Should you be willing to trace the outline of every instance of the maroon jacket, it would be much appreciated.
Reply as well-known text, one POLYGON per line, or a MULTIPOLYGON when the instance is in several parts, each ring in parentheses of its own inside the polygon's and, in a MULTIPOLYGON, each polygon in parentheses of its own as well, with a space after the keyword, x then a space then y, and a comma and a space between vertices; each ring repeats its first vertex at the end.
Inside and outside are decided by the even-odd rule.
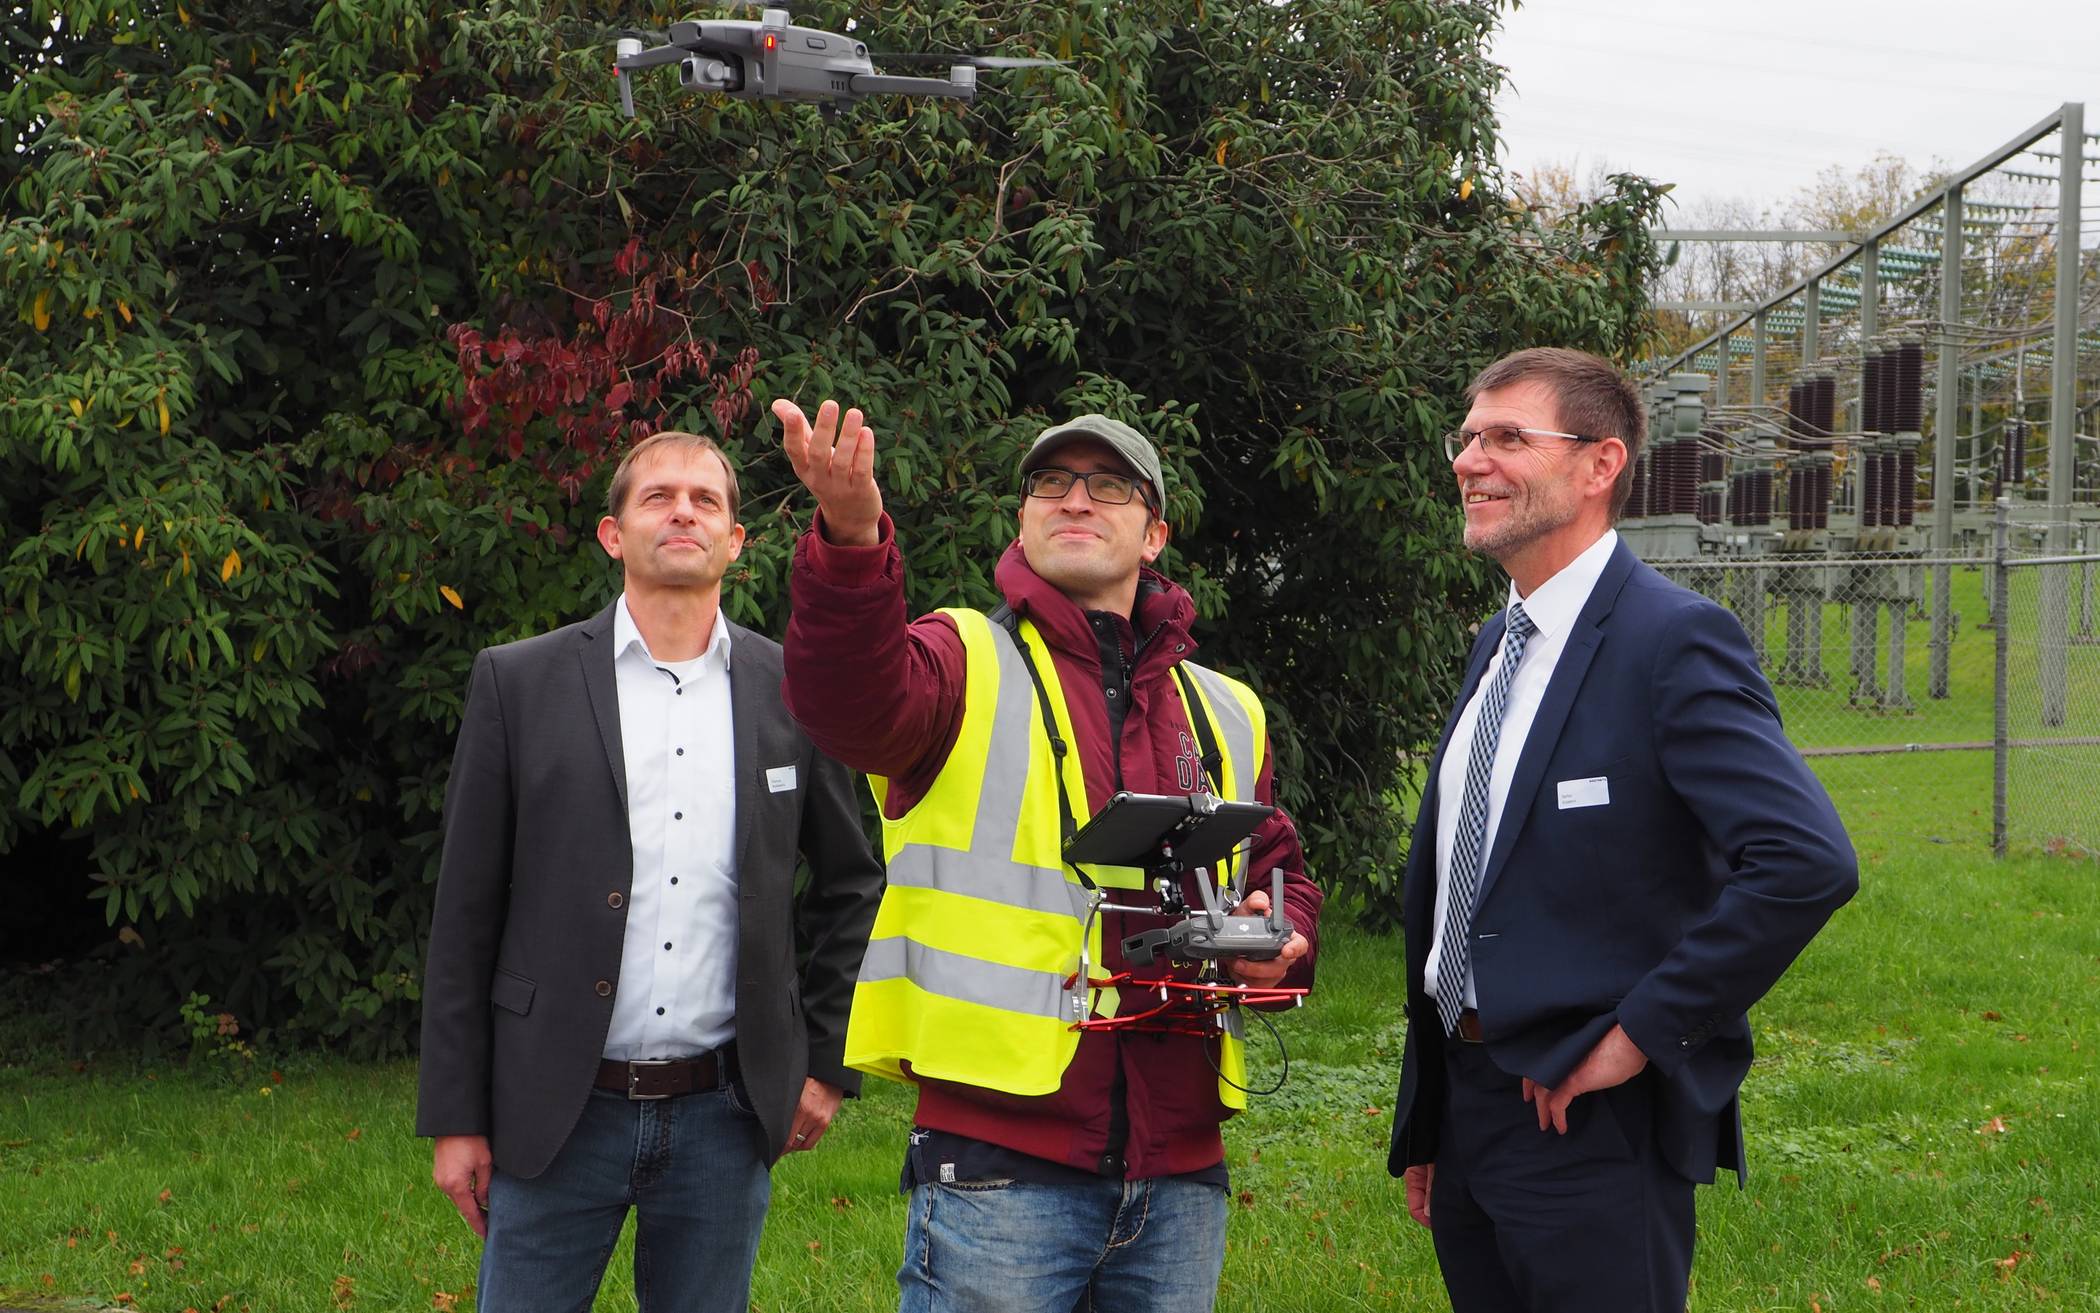
MULTIPOLYGON (((815 525, 798 542, 791 579, 792 614, 785 642, 785 702, 819 749, 852 767, 889 778, 888 814, 901 815, 931 787, 960 728, 966 667, 961 640, 948 618, 934 614, 906 624, 903 562, 885 515, 878 546, 847 547, 825 542, 815 525)), ((1123 1154, 1131 1179, 1211 1168, 1223 1160, 1218 1124, 1231 1114, 1218 1100, 1211 1041, 1181 1035, 1085 1033, 1056 1094, 1026 1097, 933 1079, 919 1081, 917 1123, 1092 1171, 1108 1145, 1115 1075, 1123 1069, 1128 1128, 1123 1154)), ((1119 788, 1142 793, 1181 793, 1177 778, 1194 778, 1197 749, 1170 669, 1196 652, 1188 628, 1195 611, 1187 592, 1146 570, 1133 623, 1143 642, 1131 676, 1131 698, 1119 745, 1112 745, 1097 641, 1081 608, 1031 570, 1017 541, 997 564, 995 578, 1011 609, 1033 621, 1049 647, 1067 702, 1088 796, 1071 800, 1082 823, 1119 788)), ((1280 864, 1286 872, 1285 910, 1315 951, 1322 893, 1306 879, 1296 829, 1280 810, 1256 832, 1249 870, 1264 875, 1280 864)), ((1166 923, 1161 917, 1109 913, 1104 927, 1105 971, 1124 971, 1121 936, 1166 923)), ((1315 953, 1308 951, 1282 983, 1310 987, 1315 953)), ((1123 1009, 1150 1007, 1154 994, 1125 990, 1123 1009)), ((1256 787, 1259 800, 1272 802, 1272 771, 1266 762, 1256 787)), ((1149 893, 1117 891, 1119 902, 1158 901, 1149 893)), ((1136 972, 1141 979, 1166 974, 1162 964, 1136 972)))

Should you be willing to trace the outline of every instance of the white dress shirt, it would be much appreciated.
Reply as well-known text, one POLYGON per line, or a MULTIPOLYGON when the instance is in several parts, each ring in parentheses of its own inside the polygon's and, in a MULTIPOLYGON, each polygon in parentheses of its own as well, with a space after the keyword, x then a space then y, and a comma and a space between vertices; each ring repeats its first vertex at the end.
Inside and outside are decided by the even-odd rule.
MULTIPOLYGON (((1509 599, 1521 602, 1536 630, 1526 644, 1508 694, 1501 731, 1490 775, 1480 874, 1485 878, 1487 855, 1492 852, 1510 784, 1534 720, 1571 631, 1619 540, 1614 529, 1607 533, 1526 597, 1520 597, 1512 581, 1509 599)), ((1454 725, 1438 775, 1435 860, 1436 898, 1424 985, 1431 997, 1441 997, 1437 975, 1449 896, 1451 856, 1459 820, 1481 699, 1503 664, 1504 648, 1498 643, 1470 699, 1454 725)), ((1477 993, 1468 954, 1468 975, 1463 987, 1463 1006, 1477 1008, 1477 993)))
POLYGON ((734 1034, 738 934, 734 746, 729 678, 731 635, 719 611, 705 653, 690 661, 670 663, 653 658, 622 596, 616 606, 613 629, 615 675, 625 767, 633 863, 621 966, 604 1056, 618 1060, 690 1057, 724 1045, 734 1034))

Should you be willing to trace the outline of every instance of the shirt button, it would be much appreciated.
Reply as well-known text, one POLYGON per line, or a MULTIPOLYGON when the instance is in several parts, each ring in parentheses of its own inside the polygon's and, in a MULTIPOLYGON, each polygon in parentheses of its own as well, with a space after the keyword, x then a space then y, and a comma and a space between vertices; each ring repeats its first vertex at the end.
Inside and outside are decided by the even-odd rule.
POLYGON ((656 1010, 656 1015, 660 1016, 665 1015, 665 1008, 659 1006, 656 1010))
POLYGON ((607 997, 611 995, 614 989, 610 981, 600 979, 595 985, 595 992, 600 997, 607 997))
POLYGON ((680 756, 684 755, 684 749, 680 747, 675 749, 675 755, 680 756))
POLYGON ((679 877, 674 876, 670 878, 670 884, 675 885, 679 884, 679 877))
POLYGON ((1118 694, 1116 689, 1111 687, 1104 690, 1107 697, 1111 699, 1115 698, 1118 694))
POLYGON ((624 900, 622 894, 616 891, 609 894, 607 898, 607 903, 609 907, 616 909, 620 908, 623 904, 624 900))
POLYGON ((682 819, 682 811, 674 811, 674 820, 682 819))
POLYGON ((664 945, 664 949, 667 951, 671 950, 673 946, 671 942, 667 941, 664 945))

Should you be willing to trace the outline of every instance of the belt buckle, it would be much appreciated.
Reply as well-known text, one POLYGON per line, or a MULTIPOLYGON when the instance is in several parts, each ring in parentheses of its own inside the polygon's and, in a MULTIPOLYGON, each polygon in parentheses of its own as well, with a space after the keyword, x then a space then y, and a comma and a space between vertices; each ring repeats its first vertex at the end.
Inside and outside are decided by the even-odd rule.
POLYGON ((674 1060, 631 1060, 627 1062, 628 1076, 626 1098, 636 1101, 657 1101, 672 1097, 667 1093, 643 1093, 638 1090, 641 1069, 664 1069, 674 1065, 674 1060))

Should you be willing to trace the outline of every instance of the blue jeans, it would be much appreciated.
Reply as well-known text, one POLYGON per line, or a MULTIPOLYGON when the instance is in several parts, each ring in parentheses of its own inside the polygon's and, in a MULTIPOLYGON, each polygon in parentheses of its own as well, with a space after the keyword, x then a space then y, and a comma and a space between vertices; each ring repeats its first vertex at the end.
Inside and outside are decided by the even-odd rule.
POLYGON ((487 1236, 480 1266, 478 1307, 491 1313, 588 1313, 631 1205, 638 1213, 633 1272, 640 1310, 746 1312, 752 1270, 771 1190, 760 1123, 729 1086, 718 1090, 653 1101, 631 1101, 622 1094, 593 1090, 574 1130, 545 1172, 529 1180, 496 1171, 489 1190, 487 1236))
POLYGON ((1130 1181, 1110 1179, 1074 1185, 998 1182, 918 1185, 912 1192, 903 1266, 898 1275, 902 1313, 1210 1313, 1223 1263, 1227 1205, 1226 1191, 1215 1184, 1161 1178, 1130 1181))

